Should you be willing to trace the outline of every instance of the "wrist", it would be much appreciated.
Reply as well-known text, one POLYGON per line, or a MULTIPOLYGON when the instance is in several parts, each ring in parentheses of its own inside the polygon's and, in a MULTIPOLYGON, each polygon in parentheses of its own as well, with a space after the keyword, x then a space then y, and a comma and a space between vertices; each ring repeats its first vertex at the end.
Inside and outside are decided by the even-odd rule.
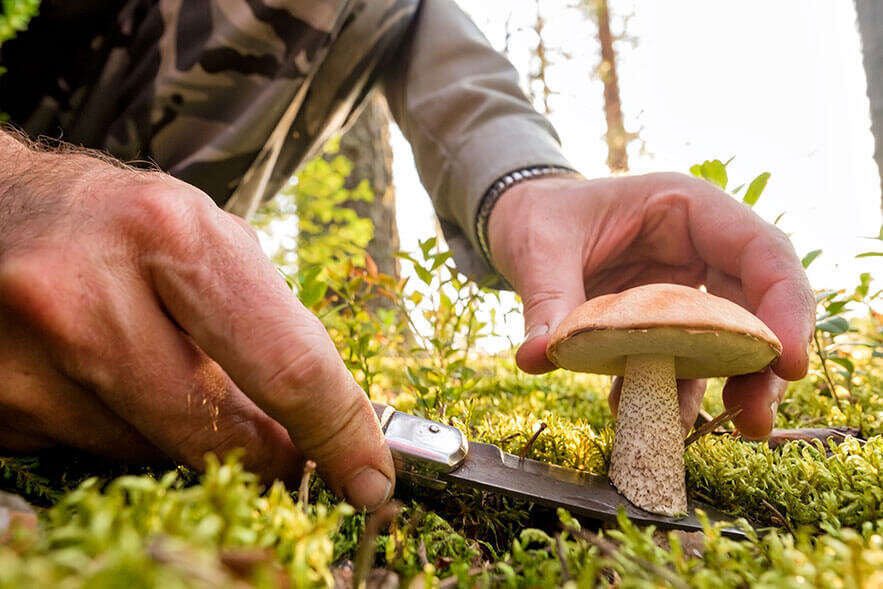
POLYGON ((489 215, 486 230, 488 254, 496 270, 505 276, 509 273, 509 259, 513 256, 512 248, 517 249, 525 236, 537 227, 537 223, 553 214, 554 210, 550 209, 549 198, 563 196, 577 183, 583 183, 585 178, 574 172, 568 174, 554 175, 530 179, 512 186, 498 199, 489 215))
POLYGON ((535 182, 545 178, 581 177, 578 173, 569 168, 556 165, 536 165, 515 170, 504 175, 495 181, 485 193, 480 202, 475 225, 478 244, 485 260, 491 268, 496 268, 493 260, 492 249, 489 238, 489 229, 491 216, 497 205, 498 201, 502 199, 504 194, 508 195, 513 190, 526 184, 535 182))

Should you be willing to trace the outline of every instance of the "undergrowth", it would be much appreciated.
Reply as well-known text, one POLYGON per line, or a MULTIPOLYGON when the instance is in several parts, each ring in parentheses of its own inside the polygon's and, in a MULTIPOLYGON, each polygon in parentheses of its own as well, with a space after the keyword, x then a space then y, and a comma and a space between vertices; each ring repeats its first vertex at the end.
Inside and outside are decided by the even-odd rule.
MULTIPOLYGON (((686 457, 690 494, 730 514, 747 535, 743 540, 725 537, 722 525, 706 523, 702 534, 665 533, 635 526, 621 514, 617 525, 600 528, 558 512, 480 491, 461 489, 429 490, 402 483, 397 488, 398 509, 367 517, 338 502, 315 477, 294 492, 277 483, 265 490, 232 456, 210 460, 202 476, 183 468, 129 467, 78 455, 0 456, 0 487, 22 495, 38 506, 40 523, 36 531, 13 526, 0 541, 0 587, 147 587, 384 585, 422 586, 601 587, 883 587, 883 320, 870 306, 881 297, 869 275, 860 276, 857 287, 820 293, 811 374, 793 385, 777 416, 777 428, 847 426, 867 441, 851 437, 841 443, 793 441, 774 449, 729 435, 707 435, 689 446, 686 457)), ((346 363, 368 394, 401 410, 457 425, 470 439, 498 444, 505 452, 605 475, 613 441, 606 378, 559 372, 536 377, 517 372, 510 350, 496 355, 481 351, 479 342, 497 329, 504 312, 488 310, 488 302, 501 300, 496 293, 468 282, 453 269, 449 255, 433 238, 403 258, 417 277, 408 283, 378 273, 367 256, 355 263, 349 251, 310 250, 329 265, 282 266, 301 299, 325 322, 346 363), (380 297, 392 304, 372 305, 380 297)), ((703 407, 712 415, 721 412, 720 383, 712 383, 703 407)), ((304 173, 341 173, 327 165, 304 173)))

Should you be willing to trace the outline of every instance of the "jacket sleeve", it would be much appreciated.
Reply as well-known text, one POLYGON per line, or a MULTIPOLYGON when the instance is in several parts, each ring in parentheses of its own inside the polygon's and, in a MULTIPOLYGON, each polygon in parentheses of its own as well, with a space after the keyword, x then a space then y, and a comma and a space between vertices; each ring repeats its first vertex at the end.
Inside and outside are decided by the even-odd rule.
POLYGON ((519 87, 517 72, 503 55, 493 49, 474 23, 450 0, 423 0, 410 37, 384 80, 384 88, 392 114, 412 148, 421 180, 431 197, 459 271, 479 279, 493 272, 484 261, 477 241, 475 223, 480 200, 494 182, 511 171, 535 165, 571 166, 561 153, 558 136, 548 120, 534 110, 519 87))

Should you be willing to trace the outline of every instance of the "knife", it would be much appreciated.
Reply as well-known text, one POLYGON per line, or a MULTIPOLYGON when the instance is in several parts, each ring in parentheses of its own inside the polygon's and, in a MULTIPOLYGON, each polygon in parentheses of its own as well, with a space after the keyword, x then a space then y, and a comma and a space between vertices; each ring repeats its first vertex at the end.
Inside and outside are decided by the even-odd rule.
MULTIPOLYGON (((641 525, 655 525, 659 528, 702 532, 702 525, 696 513, 697 508, 703 510, 711 522, 732 520, 712 506, 693 500, 688 501, 688 512, 682 517, 670 517, 648 512, 634 506, 613 487, 609 478, 505 453, 495 445, 468 441, 460 430, 451 426, 397 411, 393 407, 372 402, 394 460, 397 476, 419 485, 435 489, 443 489, 449 484, 468 487, 501 494, 554 508, 562 507, 574 515, 598 520, 614 522, 621 508, 633 523, 641 525)), ((730 526, 721 530, 725 535, 745 538, 744 530, 730 526)))

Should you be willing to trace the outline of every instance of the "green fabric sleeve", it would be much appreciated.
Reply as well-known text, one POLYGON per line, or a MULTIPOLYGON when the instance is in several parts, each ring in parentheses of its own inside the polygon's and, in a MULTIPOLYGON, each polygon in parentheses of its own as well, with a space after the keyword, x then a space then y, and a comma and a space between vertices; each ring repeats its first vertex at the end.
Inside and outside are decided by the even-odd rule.
POLYGON ((534 110, 519 87, 517 72, 504 56, 492 48, 473 22, 450 0, 423 0, 410 38, 403 48, 403 54, 385 78, 385 90, 392 114, 411 145, 421 180, 431 197, 460 272, 480 279, 493 271, 483 260, 476 238, 475 221, 481 198, 495 180, 514 170, 540 164, 572 167, 561 153, 558 136, 549 121, 534 110))

